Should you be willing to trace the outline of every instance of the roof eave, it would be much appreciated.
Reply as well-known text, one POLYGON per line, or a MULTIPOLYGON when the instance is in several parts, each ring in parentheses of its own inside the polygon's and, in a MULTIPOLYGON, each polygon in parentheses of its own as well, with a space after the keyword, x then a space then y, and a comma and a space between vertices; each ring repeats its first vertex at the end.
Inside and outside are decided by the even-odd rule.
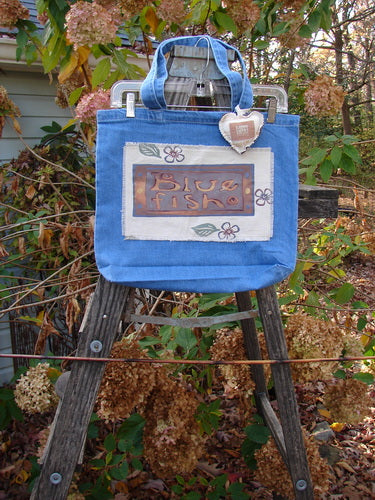
MULTIPOLYGON (((0 37, 0 69, 5 70, 36 72, 44 72, 43 66, 39 58, 29 66, 23 57, 18 62, 16 59, 17 44, 15 39, 7 37, 0 37)), ((149 68, 147 58, 142 54, 137 57, 135 56, 129 56, 127 60, 129 63, 134 64, 140 67, 145 71, 148 72, 149 68)), ((90 66, 94 67, 99 61, 92 56, 89 59, 90 66)))

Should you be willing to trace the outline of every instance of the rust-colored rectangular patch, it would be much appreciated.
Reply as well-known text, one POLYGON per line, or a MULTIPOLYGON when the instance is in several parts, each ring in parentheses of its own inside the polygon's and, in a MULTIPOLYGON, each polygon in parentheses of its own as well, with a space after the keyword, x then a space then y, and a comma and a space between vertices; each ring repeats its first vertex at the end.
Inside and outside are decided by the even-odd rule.
POLYGON ((255 130, 254 123, 250 121, 234 121, 229 125, 231 140, 234 141, 240 141, 253 140, 255 135, 255 130))
POLYGON ((190 216, 213 215, 254 215, 254 164, 234 165, 208 165, 196 166, 186 165, 177 167, 141 164, 133 166, 133 181, 134 193, 133 216, 190 216))

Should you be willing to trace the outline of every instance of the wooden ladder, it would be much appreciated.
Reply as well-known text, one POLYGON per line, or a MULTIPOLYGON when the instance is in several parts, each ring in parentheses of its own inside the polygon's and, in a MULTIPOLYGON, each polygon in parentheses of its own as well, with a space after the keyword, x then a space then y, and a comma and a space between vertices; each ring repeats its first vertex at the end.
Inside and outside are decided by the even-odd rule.
MULTIPOLYGON (((62 500, 66 498, 73 474, 84 446, 88 427, 105 367, 105 363, 92 361, 96 358, 108 357, 125 313, 132 310, 133 295, 130 288, 110 282, 100 276, 94 293, 86 311, 79 335, 76 357, 91 357, 91 361, 74 361, 54 421, 44 456, 41 473, 34 486, 31 500, 62 500)), ((288 363, 271 364, 279 415, 278 419, 270 403, 262 365, 251 365, 252 376, 255 382, 255 396, 257 408, 269 428, 291 476, 296 500, 313 500, 313 492, 290 367, 288 363)), ((270 360, 286 360, 288 356, 284 333, 275 288, 271 286, 256 292, 260 316, 270 360)), ((335 190, 318 188, 300 189, 299 217, 337 217, 337 194, 335 190)), ((249 291, 235 293, 240 316, 247 356, 252 360, 262 360, 249 291)), ((180 94, 169 96, 169 102, 176 104, 187 101, 180 94)), ((221 106, 229 102, 220 90, 217 99, 221 106)), ((172 77, 172 84, 181 82, 181 77, 172 77)), ((186 60, 186 64, 195 54, 190 52, 186 60)), ((151 316, 147 322, 157 322, 151 316)), ((222 322, 220 317, 216 323, 222 322)))

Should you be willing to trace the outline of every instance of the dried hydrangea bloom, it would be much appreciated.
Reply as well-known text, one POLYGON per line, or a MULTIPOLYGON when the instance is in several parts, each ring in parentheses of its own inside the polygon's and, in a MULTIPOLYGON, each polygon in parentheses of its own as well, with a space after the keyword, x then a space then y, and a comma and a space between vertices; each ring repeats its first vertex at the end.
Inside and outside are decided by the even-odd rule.
POLYGON ((360 341, 352 335, 348 334, 344 336, 343 341, 344 345, 343 350, 345 356, 352 357, 358 357, 363 356, 363 347, 360 341))
MULTIPOLYGON (((106 367, 100 388, 97 400, 98 409, 97 412, 99 417, 107 421, 114 421, 129 417, 134 408, 144 404, 155 385, 156 373, 155 367, 148 363, 129 363, 109 362, 106 367)), ((147 358, 145 351, 141 350, 137 341, 125 338, 123 340, 114 344, 111 353, 111 358, 119 358, 138 359, 147 358)))
POLYGON ((37 18, 40 24, 44 26, 48 21, 49 19, 47 11, 45 11, 41 13, 38 13, 37 18))
MULTIPOLYGON (((242 331, 239 327, 232 330, 228 328, 224 328, 217 331, 214 342, 210 349, 211 359, 217 361, 224 360, 228 361, 235 360, 243 360, 247 359, 242 331)), ((252 395, 255 385, 252 379, 249 366, 245 365, 222 365, 218 367, 224 382, 225 392, 227 396, 240 397, 244 396, 248 398, 252 395)))
POLYGON ((19 109, 13 102, 9 97, 6 89, 1 85, 0 86, 0 115, 2 116, 7 115, 20 116, 20 111, 19 109))
POLYGON ((335 84, 333 79, 327 75, 321 75, 311 82, 310 83, 304 95, 305 103, 305 109, 308 114, 312 116, 324 117, 325 116, 335 116, 341 109, 344 101, 345 93, 342 87, 335 84))
POLYGON ((0 137, 1 139, 3 129, 5 125, 5 116, 12 116, 10 117, 20 116, 20 110, 13 102, 9 97, 7 92, 5 88, 0 85, 0 137))
POLYGON ((375 361, 374 359, 370 359, 372 360, 369 360, 367 365, 364 366, 364 370, 370 372, 368 373, 372 373, 375 377, 375 361))
MULTIPOLYGON (((62 83, 58 83, 56 86, 56 91, 57 89, 55 101, 57 105, 63 109, 69 107, 69 104, 67 99, 71 93, 76 89, 84 86, 84 77, 82 72, 75 71, 69 78, 62 83)), ((87 87, 82 90, 81 99, 84 94, 88 92, 87 91, 87 87)))
POLYGON ((75 112, 76 118, 83 122, 94 126, 96 123, 96 112, 100 109, 110 109, 110 90, 100 89, 96 91, 83 96, 78 103, 75 112))
MULTIPOLYGON (((119 25, 112 10, 108 10, 101 5, 95 2, 91 3, 80 0, 71 6, 66 16, 66 29, 67 39, 72 43, 76 49, 81 46, 86 46, 90 47, 96 44, 104 44, 112 42, 115 39, 117 30, 119 25)), ((119 12, 117 18, 120 19, 119 12)))
MULTIPOLYGON (((297 312, 289 317, 287 325, 285 329, 285 335, 290 358, 301 359, 339 357, 344 347, 344 336, 339 327, 332 322, 313 317, 303 312, 297 312)), ((324 380, 332 378, 332 374, 338 367, 338 362, 312 362, 314 363, 292 364, 291 367, 293 378, 298 382, 304 382, 320 380, 324 380)))
POLYGON ((323 403, 330 413, 332 419, 337 422, 345 423, 354 425, 360 423, 365 418, 371 414, 370 409, 374 404, 374 400, 369 396, 367 384, 357 379, 340 379, 327 388, 324 395, 323 403))
POLYGON ((306 0, 282 0, 282 4, 286 7, 295 10, 293 11, 297 11, 301 9, 301 8, 304 4, 306 0))
POLYGON ((118 9, 116 0, 95 0, 97 4, 98 4, 102 6, 108 10, 112 10, 114 8, 118 9))
POLYGON ((199 426, 194 416, 198 405, 198 401, 194 392, 189 391, 178 381, 171 379, 164 371, 160 371, 153 392, 149 397, 142 413, 146 421, 143 438, 144 448, 144 456, 154 473, 162 477, 171 476, 178 474, 190 473, 195 467, 204 450, 205 438, 200 435, 199 426))
POLYGON ((43 463, 43 457, 48 440, 50 434, 51 428, 50 424, 49 426, 41 430, 38 435, 39 447, 37 451, 36 455, 38 458, 38 463, 41 464, 43 463))
POLYGON ((50 368, 49 363, 40 363, 35 367, 31 367, 17 382, 16 387, 14 392, 15 396, 15 400, 20 409, 30 414, 39 413, 43 413, 52 409, 55 408, 58 402, 58 398, 53 385, 48 376, 48 372, 50 368))
POLYGON ((0 27, 12 29, 14 28, 18 20, 23 20, 29 18, 29 10, 21 4, 20 0, 0 0, 0 27))
POLYGON ((299 30, 303 24, 303 19, 292 12, 287 12, 282 15, 280 20, 289 23, 289 28, 287 32, 281 34, 278 38, 278 40, 282 46, 288 48, 293 49, 299 47, 304 47, 308 42, 307 38, 302 37, 298 34, 299 30))
POLYGON ((180 24, 185 20, 186 14, 184 3, 182 0, 161 0, 160 4, 157 8, 157 13, 162 20, 168 21, 173 23, 180 24))
MULTIPOLYGON (((276 493, 290 499, 295 498, 292 482, 289 473, 272 437, 271 437, 266 444, 259 450, 255 451, 255 458, 257 462, 257 468, 255 472, 255 479, 276 493)), ((330 487, 330 481, 332 478, 331 470, 328 464, 320 455, 319 450, 319 446, 314 437, 310 436, 303 429, 303 435, 310 472, 313 485, 314 498, 322 498, 324 494, 328 492, 330 487)))
POLYGON ((149 2, 146 0, 117 0, 117 4, 120 9, 121 13, 127 18, 130 18, 137 14, 139 14, 142 10, 149 2))
POLYGON ((162 440, 163 436, 168 436, 168 427, 163 430, 164 424, 162 421, 157 428, 153 428, 145 427, 143 440, 144 446, 144 456, 154 474, 160 477, 172 477, 178 474, 188 474, 193 471, 204 451, 204 439, 199 433, 199 429, 196 422, 187 422, 190 428, 172 440, 162 440))
POLYGON ((228 14, 233 20, 241 33, 253 28, 259 19, 261 11, 259 7, 251 0, 227 0, 226 5, 228 14))

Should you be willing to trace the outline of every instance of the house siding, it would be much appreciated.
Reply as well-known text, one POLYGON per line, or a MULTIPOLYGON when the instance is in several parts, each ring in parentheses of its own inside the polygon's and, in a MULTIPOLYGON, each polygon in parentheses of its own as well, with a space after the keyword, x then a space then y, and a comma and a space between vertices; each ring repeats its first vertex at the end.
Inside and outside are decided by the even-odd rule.
MULTIPOLYGON (((61 109, 55 103, 56 89, 54 83, 50 84, 47 76, 42 74, 22 71, 5 70, 0 78, 0 84, 6 88, 9 96, 20 109, 21 115, 18 119, 22 132, 23 139, 28 145, 32 147, 39 143, 45 132, 41 130, 41 126, 50 125, 52 121, 65 125, 72 117, 71 112, 67 109, 61 109)), ((21 150, 25 149, 25 146, 8 122, 4 128, 2 137, 0 140, 0 163, 6 162, 17 156, 21 150)))
MULTIPOLYGON (((70 110, 59 108, 55 103, 56 90, 55 83, 50 84, 48 77, 40 73, 10 70, 3 70, 0 76, 0 84, 6 88, 9 96, 19 108, 22 116, 17 119, 21 127, 23 139, 27 145, 32 147, 39 143, 41 138, 46 134, 40 127, 51 124, 53 120, 63 126, 72 118, 70 110)), ((25 150, 25 145, 8 122, 4 128, 0 144, 0 165, 5 163, 18 156, 20 151, 25 150)), ((1 318, 0 327, 0 353, 12 353, 11 339, 8 318, 1 318)), ((13 375, 13 361, 9 358, 0 358, 0 385, 9 382, 13 375)))
MULTIPOLYGON (((28 66, 23 59, 16 61, 16 52, 15 29, 10 34, 8 29, 0 28, 0 84, 6 88, 9 96, 20 109, 22 117, 17 118, 22 131, 22 139, 29 147, 34 147, 46 133, 41 130, 42 126, 49 125, 54 121, 63 126, 72 118, 71 110, 59 108, 55 103, 56 89, 56 81, 51 83, 48 76, 44 74, 40 60, 36 61, 32 66, 28 66)), ((0 139, 0 167, 19 155, 20 151, 25 150, 25 145, 10 124, 8 119, 0 139)), ((0 353, 12 353, 10 330, 8 321, 6 317, 0 319, 0 353)), ((0 384, 8 382, 13 374, 13 364, 10 358, 0 358, 0 384)), ((30 10, 30 20, 37 23, 37 15, 34 0, 25 0, 21 2, 30 10)), ((148 59, 141 54, 138 58, 129 56, 129 62, 141 66, 146 72, 148 69, 148 59)), ((123 47, 130 47, 129 41, 126 36, 122 34, 123 47)), ((90 59, 90 64, 94 67, 97 61, 90 59)), ((43 27, 39 26, 42 32, 43 27)))

